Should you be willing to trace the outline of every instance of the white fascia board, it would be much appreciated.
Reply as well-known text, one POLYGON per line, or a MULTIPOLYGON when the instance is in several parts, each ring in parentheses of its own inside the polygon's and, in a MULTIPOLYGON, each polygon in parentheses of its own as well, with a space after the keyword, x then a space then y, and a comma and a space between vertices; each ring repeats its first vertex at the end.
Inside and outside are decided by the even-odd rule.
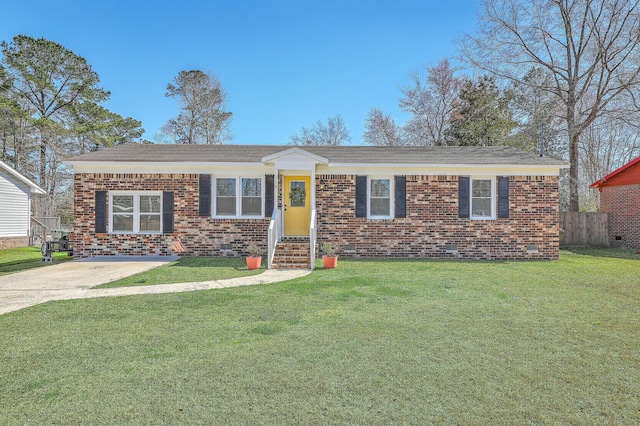
POLYGON ((382 164, 361 164, 333 163, 327 166, 319 166, 316 171, 317 174, 386 174, 425 175, 474 175, 517 176, 559 176, 559 170, 566 167, 563 165, 489 165, 441 164, 420 165, 418 164, 401 164, 393 165, 381 163, 382 164))
POLYGON ((17 180, 28 186, 31 193, 36 194, 46 194, 46 191, 15 170, 4 162, 0 161, 0 168, 4 169, 6 172, 17 180))
POLYGON ((311 153, 299 147, 292 147, 292 148, 269 155, 262 158, 262 163, 281 163, 302 162, 306 163, 310 162, 315 163, 327 164, 330 162, 327 158, 311 153), (292 157, 293 161, 288 161, 284 159, 286 157, 292 157), (303 159, 299 158, 303 156, 303 159))
POLYGON ((109 161, 97 161, 93 162, 81 161, 67 161, 63 163, 72 166, 75 174, 82 173, 157 173, 168 174, 213 173, 217 170, 222 171, 236 171, 241 172, 245 170, 253 172, 262 172, 267 173, 272 172, 273 167, 269 167, 257 162, 131 162, 109 161))

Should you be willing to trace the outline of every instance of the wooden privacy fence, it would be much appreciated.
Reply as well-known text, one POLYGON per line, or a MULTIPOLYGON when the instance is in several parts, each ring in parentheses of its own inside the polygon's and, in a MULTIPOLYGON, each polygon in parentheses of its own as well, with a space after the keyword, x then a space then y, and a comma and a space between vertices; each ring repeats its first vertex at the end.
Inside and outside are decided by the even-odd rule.
POLYGON ((586 246, 586 245, 609 247, 609 242, 608 219, 607 213, 597 212, 560 212, 560 227, 561 231, 560 238, 560 246, 586 246))

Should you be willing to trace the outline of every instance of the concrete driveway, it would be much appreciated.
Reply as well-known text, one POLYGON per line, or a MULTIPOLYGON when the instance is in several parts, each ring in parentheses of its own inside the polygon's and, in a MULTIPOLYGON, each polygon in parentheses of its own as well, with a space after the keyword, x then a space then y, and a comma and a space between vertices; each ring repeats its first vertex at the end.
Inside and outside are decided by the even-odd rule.
POLYGON ((90 258, 71 261, 8 275, 0 276, 0 315, 51 300, 59 300, 76 298, 89 289, 97 285, 113 281, 148 270, 172 261, 178 257, 131 257, 127 258, 90 258))
POLYGON ((0 315, 27 307, 54 300, 59 300, 146 294, 154 294, 202 290, 260 284, 264 284, 288 280, 309 274, 311 270, 269 270, 257 275, 223 280, 157 285, 103 289, 90 289, 98 285, 113 281, 151 269, 177 259, 177 257, 158 257, 146 256, 144 257, 117 257, 81 259, 3 276, 0 276, 0 315))

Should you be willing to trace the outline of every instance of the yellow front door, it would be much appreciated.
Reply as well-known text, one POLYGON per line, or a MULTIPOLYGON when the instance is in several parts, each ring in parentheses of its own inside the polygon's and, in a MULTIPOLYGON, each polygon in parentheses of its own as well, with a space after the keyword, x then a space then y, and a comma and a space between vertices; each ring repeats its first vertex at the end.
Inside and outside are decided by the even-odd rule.
POLYGON ((309 234, 310 220, 310 176, 284 176, 283 200, 284 214, 284 234, 287 236, 301 236, 309 234))

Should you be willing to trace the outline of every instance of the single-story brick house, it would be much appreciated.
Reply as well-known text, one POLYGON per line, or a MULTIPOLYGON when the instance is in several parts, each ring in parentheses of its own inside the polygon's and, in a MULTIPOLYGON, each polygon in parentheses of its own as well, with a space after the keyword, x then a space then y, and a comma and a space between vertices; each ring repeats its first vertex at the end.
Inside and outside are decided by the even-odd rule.
POLYGON ((29 241, 31 224, 31 205, 32 195, 37 194, 45 194, 44 190, 4 162, 0 161, 0 249, 20 247, 25 247, 29 245, 29 241))
POLYGON ((105 255, 170 255, 179 246, 185 256, 244 256, 252 243, 266 249, 270 267, 294 266, 296 255, 306 254, 299 266, 313 266, 316 250, 325 242, 332 242, 340 255, 363 257, 500 259, 558 259, 559 251, 558 175, 565 163, 507 147, 373 147, 369 146, 303 147, 260 145, 168 145, 130 144, 74 157, 65 163, 74 167, 74 255, 82 257, 105 255))
POLYGON ((609 231, 609 241, 611 247, 640 249, 640 156, 594 183, 590 186, 600 190, 600 211, 608 213, 609 231))

